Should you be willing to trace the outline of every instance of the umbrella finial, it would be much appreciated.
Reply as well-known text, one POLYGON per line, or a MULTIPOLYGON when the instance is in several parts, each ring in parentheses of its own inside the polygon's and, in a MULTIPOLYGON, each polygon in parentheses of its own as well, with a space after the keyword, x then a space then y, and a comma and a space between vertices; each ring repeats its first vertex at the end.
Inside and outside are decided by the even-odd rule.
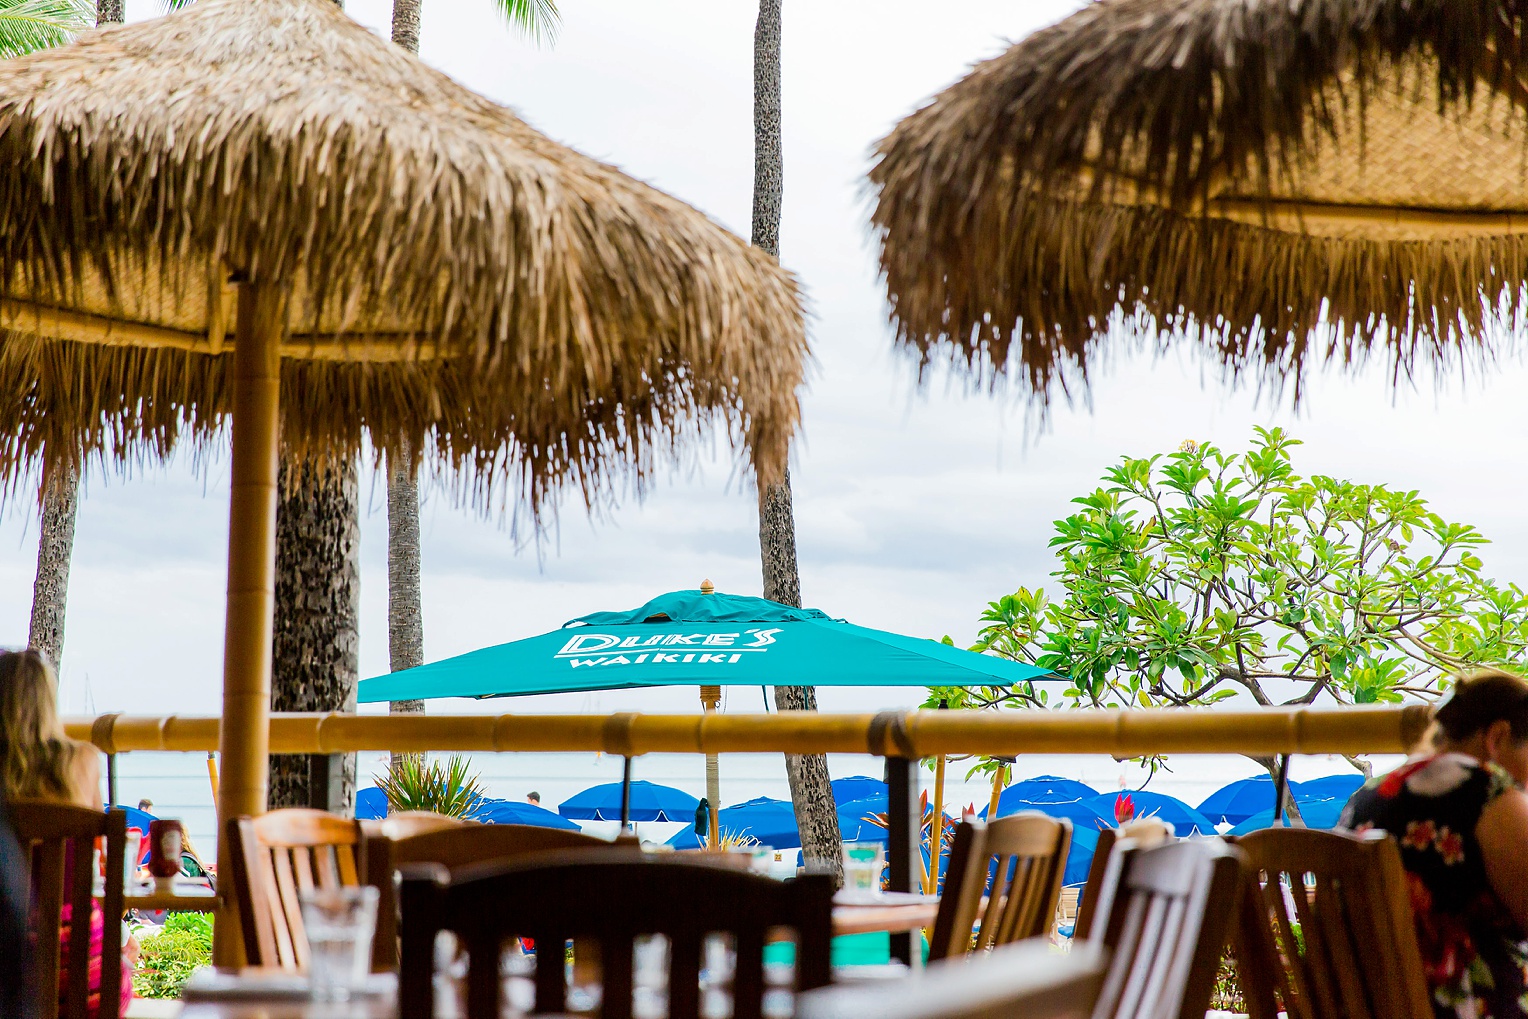
POLYGON ((701 582, 700 589, 700 593, 707 595, 713 594, 715 590, 713 583, 709 579, 705 579, 701 582))

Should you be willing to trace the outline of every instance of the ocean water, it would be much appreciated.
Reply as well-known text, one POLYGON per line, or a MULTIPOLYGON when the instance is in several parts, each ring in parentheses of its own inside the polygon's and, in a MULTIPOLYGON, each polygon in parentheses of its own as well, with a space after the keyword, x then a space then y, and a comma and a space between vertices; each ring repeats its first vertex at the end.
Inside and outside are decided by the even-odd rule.
MULTIPOLYGON (((1102 792, 1146 787, 1196 805, 1225 783, 1261 773, 1261 767, 1241 756, 1177 756, 1153 776, 1137 764, 1099 755, 1035 755, 1020 758, 1012 770, 1016 780, 1046 774, 1081 780, 1102 792)), ((210 861, 215 855, 218 834, 205 753, 162 753, 134 752, 117 755, 118 801, 133 806, 144 798, 152 799, 155 816, 179 818, 199 853, 210 861)), ((505 753, 468 754, 489 796, 522 800, 531 791, 539 792, 542 805, 554 811, 559 803, 591 785, 621 781, 621 757, 590 753, 505 753)), ((722 806, 762 796, 788 800, 789 789, 781 754, 730 754, 720 756, 722 806)), ((698 797, 705 793, 705 760, 700 755, 654 754, 634 758, 633 778, 679 787, 698 797)), ((968 803, 979 809, 991 799, 991 785, 980 776, 966 780, 972 761, 951 761, 947 767, 945 799, 947 812, 955 816, 968 803)), ((827 761, 833 778, 863 775, 882 777, 882 762, 871 755, 831 755, 827 761)), ((1342 757, 1295 757, 1290 777, 1302 780, 1354 770, 1342 757)), ((359 754, 358 783, 364 787, 387 768, 387 754, 359 754)), ((638 835, 645 840, 665 841, 685 825, 655 822, 638 824, 638 835)), ((585 822, 583 828, 593 834, 614 835, 616 822, 585 822)), ((1400 757, 1372 757, 1376 774, 1395 766, 1400 757)), ((933 770, 922 769, 920 785, 932 796, 933 770)))

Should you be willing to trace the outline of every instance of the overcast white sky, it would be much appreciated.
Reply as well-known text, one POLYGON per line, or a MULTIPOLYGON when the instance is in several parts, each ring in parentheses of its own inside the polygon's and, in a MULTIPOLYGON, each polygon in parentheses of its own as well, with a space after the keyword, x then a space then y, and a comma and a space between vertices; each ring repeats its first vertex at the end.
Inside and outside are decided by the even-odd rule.
MULTIPOLYGON (((1299 414, 1248 389, 1232 390, 1193 355, 1125 352, 1097 374, 1090 407, 1057 407, 1044 433, 1027 433, 1023 405, 938 376, 919 389, 907 362, 893 352, 868 237, 862 187, 870 145, 904 115, 978 59, 1073 9, 1070 0, 928 4, 896 0, 790 1, 784 12, 784 143, 787 173, 781 253, 810 293, 816 368, 804 397, 805 422, 793 469, 804 601, 866 625, 968 642, 985 603, 1020 586, 1046 583, 1050 524, 1121 455, 1168 451, 1187 437, 1242 448, 1255 424, 1283 424, 1306 440, 1297 468, 1418 489, 1446 516, 1477 524, 1495 541, 1484 557, 1497 577, 1528 582, 1528 529, 1518 508, 1527 421, 1524 366, 1515 359, 1485 377, 1395 388, 1383 365, 1357 377, 1321 376, 1299 414)), ((685 199, 747 237, 752 183, 751 69, 754 5, 742 0, 565 0, 557 46, 537 49, 501 27, 487 0, 426 0, 422 56, 473 88, 513 106, 540 129, 685 199)), ((570 504, 543 555, 514 545, 507 532, 433 494, 423 509, 426 659, 431 660, 543 631, 591 610, 628 607, 709 576, 723 591, 760 592, 754 493, 733 475, 730 452, 720 447, 705 468, 660 482, 645 503, 630 501, 596 522, 570 504)), ((128 479, 91 476, 79 519, 63 669, 65 710, 209 714, 219 709, 227 491, 227 457, 200 475, 178 463, 128 479)), ((35 509, 13 503, 0 526, 0 642, 24 644, 35 564, 35 509)), ((386 671, 386 526, 383 493, 368 478, 363 533, 362 675, 386 671)), ((693 710, 694 692, 688 689, 491 703, 491 710, 693 710)), ((869 709, 921 700, 921 691, 822 692, 825 707, 869 709)), ((350 13, 385 33, 389 0, 349 0, 350 13)), ((736 691, 732 709, 758 710, 758 691, 736 691)), ((134 17, 152 14, 156 0, 131 3, 134 17)), ((440 704, 431 710, 484 710, 469 704, 440 704)))

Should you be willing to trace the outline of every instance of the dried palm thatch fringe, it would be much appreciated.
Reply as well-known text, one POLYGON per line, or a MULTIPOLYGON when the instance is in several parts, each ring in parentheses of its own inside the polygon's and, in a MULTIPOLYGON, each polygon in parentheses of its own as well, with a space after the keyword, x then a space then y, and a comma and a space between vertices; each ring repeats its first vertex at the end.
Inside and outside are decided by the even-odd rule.
MULTIPOLYGON (((594 504, 622 477, 639 486, 662 458, 679 457, 710 423, 722 422, 764 481, 783 470, 807 351, 800 297, 792 275, 687 205, 539 135, 511 112, 468 91, 349 20, 329 0, 206 0, 164 19, 90 33, 74 44, 0 66, 0 297, 207 336, 216 350, 230 321, 228 277, 287 285, 293 334, 326 334, 355 353, 357 361, 282 357, 283 442, 305 456, 347 455, 368 436, 379 452, 408 448, 443 469, 464 473, 476 503, 507 497, 535 512, 566 485, 594 504), (420 340, 419 355, 365 360, 379 334, 420 340)), ((0 475, 12 482, 42 461, 160 457, 177 444, 210 444, 230 414, 229 354, 123 347, 26 335, 24 313, 0 340, 0 475)))
POLYGON ((873 215, 898 338, 925 363, 946 355, 988 384, 1015 374, 1042 405, 1053 391, 1082 386, 1112 319, 1146 314, 1158 330, 1183 333, 1217 353, 1230 373, 1248 370, 1297 387, 1307 359, 1354 365, 1380 353, 1402 374, 1427 361, 1445 366, 1462 357, 1487 359, 1524 307, 1528 95, 1528 0, 1100 0, 979 65, 878 143, 870 184, 877 193, 873 215), (1381 146, 1404 141, 1414 126, 1440 141, 1435 155, 1457 157, 1449 130, 1475 162, 1466 173, 1441 174, 1436 195, 1420 186, 1432 160, 1390 161, 1385 178, 1372 168, 1381 146), (1331 210, 1351 213, 1337 230, 1314 225, 1331 210), (1226 214, 1227 198, 1242 205, 1242 215, 1226 214))

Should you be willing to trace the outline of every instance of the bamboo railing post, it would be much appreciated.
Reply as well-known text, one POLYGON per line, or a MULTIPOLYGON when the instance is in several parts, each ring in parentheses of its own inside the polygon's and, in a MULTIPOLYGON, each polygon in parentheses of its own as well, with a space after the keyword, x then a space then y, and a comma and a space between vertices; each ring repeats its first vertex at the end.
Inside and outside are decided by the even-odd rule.
MULTIPOLYGON (((220 819, 263 814, 266 806, 274 590, 279 408, 279 345, 285 326, 285 295, 267 284, 244 283, 239 286, 233 376, 231 486, 223 699, 219 739, 222 761, 217 801, 220 819)), ((214 960, 220 966, 237 965, 243 956, 230 879, 219 882, 220 903, 215 917, 214 960)), ((231 846, 226 838, 218 838, 219 874, 232 875, 231 846)))

